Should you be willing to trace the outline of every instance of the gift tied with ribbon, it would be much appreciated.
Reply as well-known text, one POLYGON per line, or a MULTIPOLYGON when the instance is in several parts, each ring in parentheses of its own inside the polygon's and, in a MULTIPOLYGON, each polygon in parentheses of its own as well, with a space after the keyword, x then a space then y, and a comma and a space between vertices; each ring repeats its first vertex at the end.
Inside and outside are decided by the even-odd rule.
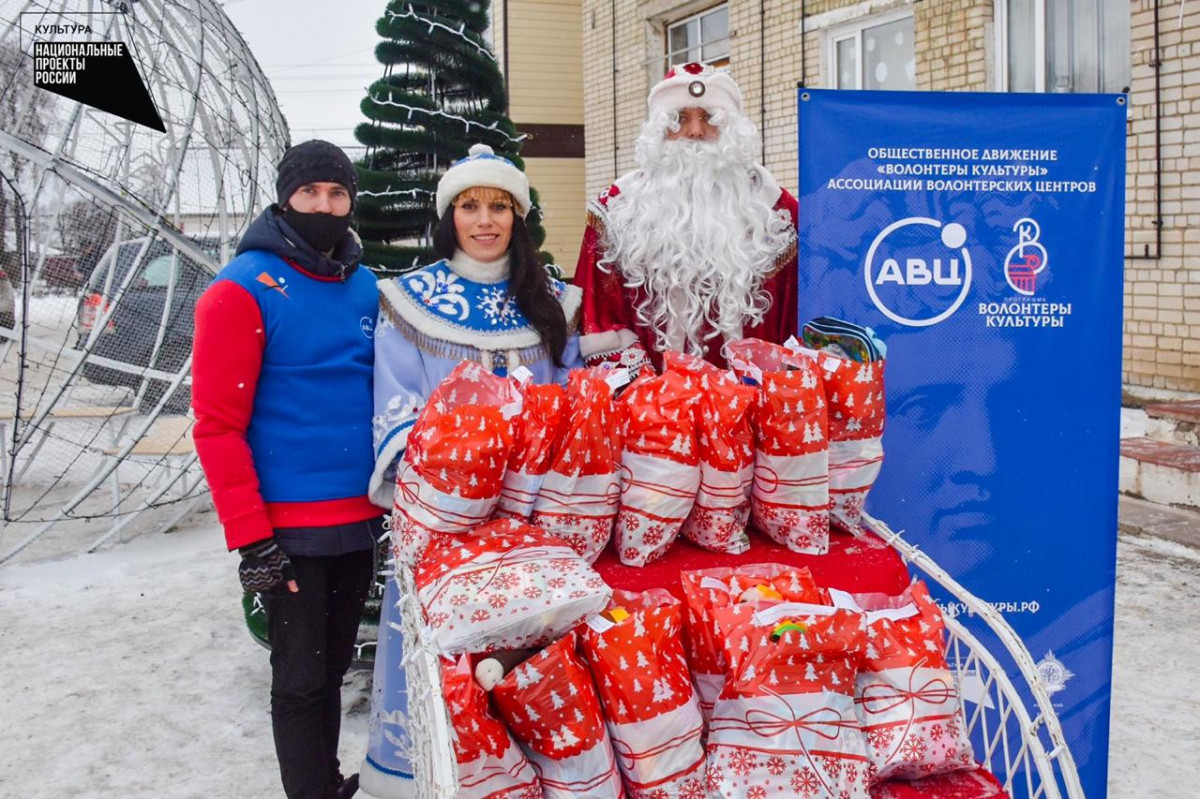
POLYGON ((758 392, 754 387, 740 383, 731 372, 719 369, 701 358, 681 353, 669 352, 664 354, 664 369, 688 374, 695 379, 699 394, 695 409, 696 438, 698 447, 700 482, 694 505, 680 532, 684 537, 709 550, 738 555, 751 547, 746 528, 749 517, 754 468, 754 441, 753 418, 758 392))
POLYGON ((645 797, 703 795, 705 754, 701 741, 703 721, 690 678, 681 640, 681 603, 663 588, 640 593, 614 591, 611 608, 590 618, 580 628, 581 648, 595 681, 619 767, 633 799, 645 797))
POLYGON ((760 387, 754 419, 756 447, 750 517, 755 527, 778 543, 794 551, 809 554, 826 554, 829 544, 828 420, 825 393, 817 365, 810 357, 758 339, 745 339, 725 345, 731 365, 740 379, 760 387))
POLYGON ((606 606, 612 591, 600 576, 572 549, 547 532, 512 519, 490 521, 465 536, 437 536, 422 559, 414 578, 426 623, 424 638, 438 652, 449 654, 465 652, 482 653, 544 645, 568 631, 582 619, 606 606))
POLYGON ((498 713, 525 748, 538 773, 546 799, 616 799, 625 795, 607 730, 603 722, 600 704, 589 672, 576 650, 576 634, 569 633, 508 673, 491 692, 498 713))
POLYGON ((513 381, 495 376, 474 362, 462 362, 435 388, 409 435, 407 448, 397 470, 392 536, 395 554, 404 564, 415 565, 433 534, 461 534, 488 520, 495 509, 513 443, 511 420, 521 412, 521 394, 513 381))
POLYGON ((442 658, 442 689, 449 715, 453 744, 458 767, 458 791, 456 795, 459 799, 529 799, 543 796, 535 771, 502 722, 491 714, 486 693, 475 683, 468 656, 464 655, 456 659, 442 658))
POLYGON ((615 379, 627 377, 623 370, 606 370, 598 368, 573 370, 569 373, 567 389, 567 422, 559 445, 534 503, 531 523, 557 535, 583 557, 593 564, 610 539, 620 497, 619 478, 620 441, 617 420, 612 401, 615 379))
POLYGON ((944 656, 944 622, 923 581, 916 581, 901 595, 829 593, 835 605, 864 611, 867 624, 867 639, 863 659, 856 681, 856 703, 878 782, 894 778, 913 779, 974 767, 972 749, 966 734, 961 699, 944 656))
POLYGON ((619 558, 625 565, 642 566, 663 556, 674 541, 692 509, 700 482, 699 456, 695 430, 694 408, 699 398, 699 380, 687 373, 669 370, 660 375, 640 377, 629 386, 617 403, 622 443, 620 471, 621 500, 614 530, 616 549, 619 558))
POLYGON ((829 412, 829 487, 832 504, 831 522, 852 533, 858 532, 866 498, 880 471, 883 457, 882 439, 885 417, 884 371, 887 349, 870 328, 827 317, 821 317, 804 324, 802 334, 806 351, 793 339, 788 342, 789 347, 805 352, 820 351, 814 354, 820 367, 829 412))
POLYGON ((707 743, 710 796, 742 799, 749 795, 747 786, 760 786, 764 796, 846 796, 862 799, 868 798, 870 762, 854 708, 854 675, 866 641, 864 616, 851 610, 797 602, 778 602, 757 608, 751 603, 732 604, 714 611, 729 665, 728 677, 713 710, 707 743), (779 629, 784 620, 792 622, 779 629))

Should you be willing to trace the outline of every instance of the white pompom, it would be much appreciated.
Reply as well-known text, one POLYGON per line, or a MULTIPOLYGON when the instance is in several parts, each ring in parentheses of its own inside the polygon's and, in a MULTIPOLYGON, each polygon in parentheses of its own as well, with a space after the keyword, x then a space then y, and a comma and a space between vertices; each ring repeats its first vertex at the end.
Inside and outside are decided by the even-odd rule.
POLYGON ((473 156, 486 155, 491 156, 495 154, 493 150, 490 146, 480 143, 472 145, 469 149, 469 156, 473 156))
POLYGON ((474 672, 476 681, 484 691, 490 691, 504 678, 504 667, 496 658, 487 658, 482 660, 477 664, 474 672))

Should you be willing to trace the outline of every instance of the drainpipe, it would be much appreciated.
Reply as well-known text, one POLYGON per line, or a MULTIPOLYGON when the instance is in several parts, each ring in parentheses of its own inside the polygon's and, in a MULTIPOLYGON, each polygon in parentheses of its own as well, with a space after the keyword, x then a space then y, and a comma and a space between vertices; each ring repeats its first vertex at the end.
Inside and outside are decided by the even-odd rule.
POLYGON ((1154 50, 1151 65, 1154 70, 1154 106, 1155 196, 1155 218, 1152 223, 1155 228, 1155 252, 1150 254, 1150 244, 1145 244, 1143 253, 1131 255, 1130 260, 1149 260, 1156 261, 1161 260, 1163 223, 1162 204, 1161 106, 1161 66, 1162 62, 1160 45, 1159 2, 1155 0, 1154 5, 1153 46, 1154 50))
POLYGON ((613 183, 619 177, 618 166, 618 146, 617 137, 618 133, 617 114, 617 68, 616 13, 616 0, 612 0, 611 7, 611 20, 612 42, 611 52, 612 68, 612 84, 611 88, 612 102, 612 157, 613 183))

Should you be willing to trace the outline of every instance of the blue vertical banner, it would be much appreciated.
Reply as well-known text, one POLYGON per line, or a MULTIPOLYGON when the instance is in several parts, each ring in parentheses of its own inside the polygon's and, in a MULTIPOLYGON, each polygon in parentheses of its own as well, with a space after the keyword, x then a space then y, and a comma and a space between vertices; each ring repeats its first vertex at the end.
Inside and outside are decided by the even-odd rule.
MULTIPOLYGON (((1038 662, 1090 799, 1106 796, 1116 547, 1121 357, 1126 98, 1120 95, 859 92, 801 89, 799 93, 800 323, 825 314, 872 327, 887 344, 885 460, 867 509, 919 546, 972 593, 1000 609, 1038 662)), ((978 619, 959 617, 973 632, 983 628, 978 619)))

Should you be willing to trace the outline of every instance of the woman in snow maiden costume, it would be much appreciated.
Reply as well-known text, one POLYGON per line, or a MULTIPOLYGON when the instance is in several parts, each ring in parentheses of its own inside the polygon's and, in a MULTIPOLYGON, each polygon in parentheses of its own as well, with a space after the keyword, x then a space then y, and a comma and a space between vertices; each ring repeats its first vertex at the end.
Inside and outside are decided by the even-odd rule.
MULTIPOLYGON (((408 435, 431 391, 463 360, 477 361, 502 376, 522 366, 531 371, 534 383, 565 382, 568 369, 582 366, 575 329, 581 291, 551 278, 539 260, 523 220, 531 207, 528 179, 517 167, 482 144, 474 146, 441 177, 436 196, 439 223, 433 240, 440 261, 379 284, 379 316, 375 337, 374 436, 376 459, 369 490, 372 500, 381 507, 392 508, 396 462, 404 453, 408 435)), ((413 796, 405 723, 405 683, 396 580, 387 581, 377 649, 369 750, 360 775, 362 790, 383 799, 413 796)))
POLYGON ((340 689, 350 662, 373 571, 373 548, 382 531, 382 514, 364 492, 373 467, 371 432, 367 419, 372 404, 373 332, 377 300, 375 276, 357 266, 362 247, 349 227, 356 191, 356 174, 348 157, 332 143, 314 140, 289 148, 278 167, 278 201, 252 222, 236 253, 196 304, 193 372, 194 440, 229 547, 242 553, 239 575, 245 591, 260 593, 266 606, 271 653, 271 720, 283 786, 288 798, 321 799, 353 795, 357 778, 342 779, 337 756, 341 716, 340 689))

